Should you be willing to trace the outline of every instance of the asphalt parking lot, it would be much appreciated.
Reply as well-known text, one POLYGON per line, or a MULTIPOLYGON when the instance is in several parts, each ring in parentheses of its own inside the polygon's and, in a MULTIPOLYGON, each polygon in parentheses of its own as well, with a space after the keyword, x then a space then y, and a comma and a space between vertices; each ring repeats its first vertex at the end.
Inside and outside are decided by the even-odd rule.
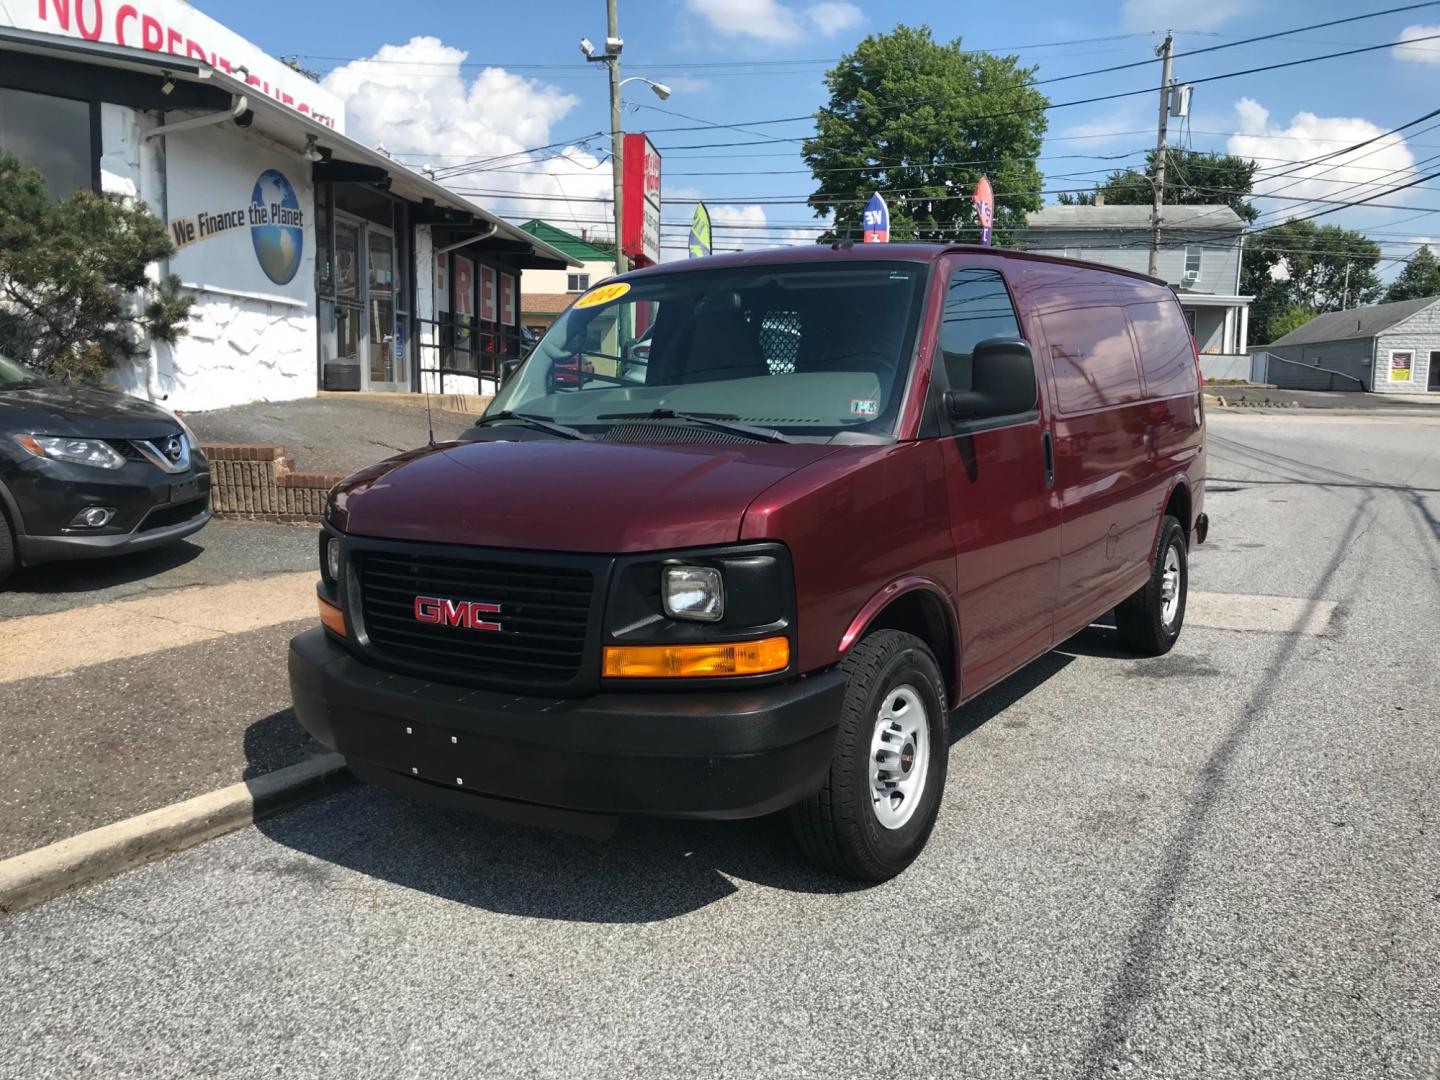
MULTIPOLYGON (((1170 656, 1141 661, 1117 652, 1110 629, 1094 626, 956 714, 942 819, 926 853, 897 881, 861 890, 805 868, 778 823, 703 824, 633 821, 604 844, 491 823, 357 787, 0 922, 0 1077, 143 1076, 829 1077, 834 1076, 1440 1078, 1440 836, 1435 807, 1440 715, 1440 419, 1212 410, 1209 423, 1211 540, 1194 554, 1188 627, 1170 656)), ((253 679, 252 722, 275 711, 282 684, 273 650, 292 624, 226 635, 152 654, 204 680, 220 668, 185 658, 235 638, 237 671, 253 679)), ((64 681, 94 679, 126 703, 130 676, 97 664, 0 684, 0 715, 48 701, 64 681)), ((288 571, 289 547, 240 538, 256 581, 288 571)), ((0 619, 55 610, 53 593, 0 601, 0 619)), ((0 749, 7 778, 21 774, 34 744, 0 749)), ((301 529, 293 558, 311 566, 314 534, 301 529)), ((244 747, 243 694, 228 728, 244 747)), ((176 701, 180 716, 204 715, 208 703, 176 701)))

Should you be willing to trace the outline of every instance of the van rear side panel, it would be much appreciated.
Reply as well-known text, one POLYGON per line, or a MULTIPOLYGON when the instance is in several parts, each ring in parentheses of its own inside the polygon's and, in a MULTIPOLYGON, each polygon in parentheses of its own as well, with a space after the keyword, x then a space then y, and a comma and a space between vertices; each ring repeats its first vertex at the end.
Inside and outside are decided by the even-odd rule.
POLYGON ((1194 377, 1195 363, 1186 339, 1185 357, 1140 349, 1127 309, 1136 304, 1147 324, 1146 339, 1170 337, 1168 306, 1180 311, 1168 288, 1085 265, 1027 265, 1023 278, 1030 319, 1027 328, 1049 374, 1054 405, 1055 485, 1062 512, 1061 574, 1056 616, 1057 639, 1087 624, 1144 583, 1168 484, 1157 458, 1156 432, 1175 428, 1167 440, 1180 434, 1166 400, 1154 397, 1149 384, 1182 389, 1194 377))

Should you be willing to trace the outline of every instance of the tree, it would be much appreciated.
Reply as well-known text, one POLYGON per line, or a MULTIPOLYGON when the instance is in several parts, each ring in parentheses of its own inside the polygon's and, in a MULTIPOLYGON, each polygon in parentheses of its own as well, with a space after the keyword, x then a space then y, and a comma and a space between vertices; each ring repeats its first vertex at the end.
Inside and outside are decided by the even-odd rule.
MULTIPOLYGON (((1223 203, 1230 206, 1247 222, 1253 222, 1260 212, 1249 200, 1257 165, 1254 161, 1241 157, 1173 148, 1167 150, 1164 201, 1166 205, 1211 205, 1223 203)), ((1067 205, 1093 205, 1096 195, 1102 195, 1108 205, 1150 205, 1153 201, 1157 155, 1153 150, 1148 153, 1144 170, 1127 169, 1114 172, 1092 192, 1061 194, 1058 201, 1067 205)))
POLYGON ((165 227, 142 203, 114 194, 80 190, 57 202, 50 197, 40 171, 0 152, 0 351, 46 375, 66 381, 97 381, 117 362, 143 355, 142 338, 172 343, 182 335, 192 300, 181 295, 179 278, 170 276, 155 282, 147 276, 147 267, 174 252, 165 227))
POLYGON ((1300 306, 1292 306, 1279 313, 1269 320, 1267 329, 1269 333, 1268 340, 1275 340, 1296 329, 1308 322, 1318 314, 1315 310, 1300 306))
POLYGON ((1420 247, 1410 259, 1405 267, 1385 293, 1386 302, 1428 297, 1440 295, 1440 263, 1427 245, 1420 247))
POLYGON ((959 38, 947 44, 936 43, 929 28, 899 25, 889 33, 869 36, 825 75, 831 99, 816 115, 817 133, 804 141, 803 154, 816 177, 817 189, 808 201, 818 216, 834 212, 834 224, 821 240, 861 237, 863 206, 874 190, 883 193, 889 207, 893 239, 978 239, 978 227, 971 197, 980 176, 989 174, 995 193, 995 243, 1002 243, 1013 228, 1024 226, 1026 212, 1040 208, 1041 175, 1036 165, 1046 124, 1047 97, 1029 85, 1036 69, 1019 67, 1018 58, 963 50, 959 38))
POLYGON ((1364 305, 1378 301, 1383 287, 1375 270, 1380 258, 1380 247, 1362 233, 1332 225, 1318 225, 1312 220, 1296 219, 1247 235, 1243 259, 1241 292, 1256 298, 1251 307, 1251 323, 1256 341, 1267 342, 1276 338, 1275 319, 1297 306, 1319 313, 1364 305))

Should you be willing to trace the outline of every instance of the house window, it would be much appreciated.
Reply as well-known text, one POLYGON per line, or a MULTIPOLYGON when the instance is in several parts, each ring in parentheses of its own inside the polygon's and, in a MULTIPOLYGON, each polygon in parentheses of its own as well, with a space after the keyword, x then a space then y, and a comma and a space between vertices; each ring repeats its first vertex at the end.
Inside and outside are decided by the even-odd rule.
POLYGON ((0 149, 39 169, 45 179, 49 195, 57 200, 66 197, 76 190, 93 190, 97 179, 95 151, 91 122, 91 104, 84 101, 0 87, 0 149))
POLYGON ((1187 245, 1185 255, 1184 284, 1194 284, 1200 282, 1201 274, 1203 248, 1198 245, 1187 245))
POLYGON ((586 291, 589 287, 590 281, 590 275, 587 273, 569 273, 567 279, 567 292, 572 294, 586 291))

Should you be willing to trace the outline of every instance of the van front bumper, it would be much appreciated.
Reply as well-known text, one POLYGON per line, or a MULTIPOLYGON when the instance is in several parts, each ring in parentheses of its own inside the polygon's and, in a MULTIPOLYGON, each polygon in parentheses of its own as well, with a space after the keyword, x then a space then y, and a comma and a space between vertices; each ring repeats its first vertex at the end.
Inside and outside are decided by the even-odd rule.
POLYGON ((358 776, 416 797, 519 821, 576 829, 563 815, 649 815, 725 819, 753 817, 777 811, 819 790, 830 765, 845 681, 838 668, 766 688, 665 693, 602 693, 580 700, 527 697, 442 684, 390 672, 361 662, 318 627, 293 638, 288 658, 292 695, 298 720, 322 744, 341 753, 358 776))

